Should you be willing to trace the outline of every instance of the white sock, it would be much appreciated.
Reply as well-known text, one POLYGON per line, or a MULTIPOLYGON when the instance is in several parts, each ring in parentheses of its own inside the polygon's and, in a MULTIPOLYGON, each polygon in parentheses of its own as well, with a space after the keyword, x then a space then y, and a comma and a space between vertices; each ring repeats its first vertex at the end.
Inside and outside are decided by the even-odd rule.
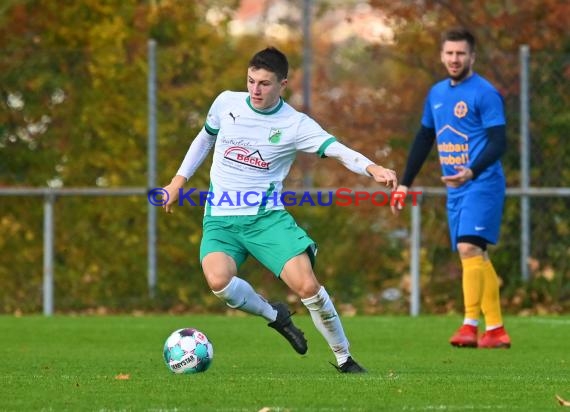
POLYGON ((478 327, 478 320, 471 319, 467 318, 465 318, 463 323, 464 325, 468 325, 476 327, 478 327))
POLYGON ((216 296, 225 302, 227 306, 234 309, 238 309, 251 314, 261 316, 270 322, 276 320, 277 312, 263 297, 256 293, 250 284, 244 280, 236 276, 234 276, 227 286, 223 289, 219 291, 212 291, 216 296))
POLYGON ((315 296, 301 300, 308 310, 317 329, 323 336, 331 348, 335 356, 339 366, 345 363, 350 354, 349 349, 349 343, 345 335, 340 319, 330 298, 325 288, 321 286, 320 290, 315 296))

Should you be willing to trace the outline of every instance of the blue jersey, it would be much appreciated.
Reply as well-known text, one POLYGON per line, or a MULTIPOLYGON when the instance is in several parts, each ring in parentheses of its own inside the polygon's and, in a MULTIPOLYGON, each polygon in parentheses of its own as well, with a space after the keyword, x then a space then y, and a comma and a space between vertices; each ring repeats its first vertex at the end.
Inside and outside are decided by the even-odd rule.
MULTIPOLYGON (((468 167, 483 150, 487 143, 486 129, 495 126, 505 125, 504 105, 502 97, 493 85, 475 72, 473 75, 454 86, 449 79, 438 82, 431 89, 425 102, 422 120, 422 125, 435 130, 437 138, 437 145, 443 176, 455 175, 457 171, 453 168, 458 165, 468 167)), ((484 170, 478 177, 455 189, 449 187, 448 194, 452 196, 461 194, 468 190, 475 190, 491 185, 499 190, 504 187, 505 183, 501 163, 497 161, 484 170)))

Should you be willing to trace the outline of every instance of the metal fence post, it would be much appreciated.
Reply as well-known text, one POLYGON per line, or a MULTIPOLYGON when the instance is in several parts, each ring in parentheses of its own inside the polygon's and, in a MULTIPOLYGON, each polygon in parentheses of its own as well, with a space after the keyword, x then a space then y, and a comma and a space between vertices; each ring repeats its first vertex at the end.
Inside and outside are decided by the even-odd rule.
POLYGON ((520 163, 521 171, 520 186, 523 192, 521 196, 520 210, 521 228, 521 254, 520 259, 521 276, 523 281, 528 281, 530 277, 528 264, 530 255, 530 197, 524 193, 529 188, 530 178, 529 170, 530 166, 529 156, 530 152, 529 125, 529 45, 522 45, 520 48, 520 87, 521 89, 520 100, 520 163))
MULTIPOLYGON (((152 39, 148 41, 148 65, 149 69, 148 76, 148 174, 147 186, 149 190, 156 187, 156 83, 156 41, 152 39)), ((147 242, 148 264, 147 273, 148 279, 149 296, 152 300, 155 296, 157 277, 156 271, 157 265, 156 249, 157 239, 157 208, 148 201, 148 216, 147 229, 148 233, 147 242)))
MULTIPOLYGON (((421 243, 421 206, 423 195, 419 195, 417 204, 411 206, 411 233, 410 256, 411 291, 410 312, 410 316, 418 316, 420 311, 420 265, 421 243)), ((423 191, 420 187, 420 192, 423 193, 423 191)))
POLYGON ((49 193, 44 196, 43 225, 43 314, 50 317, 53 313, 54 304, 53 300, 54 288, 53 262, 54 248, 54 205, 55 195, 49 193))
MULTIPOLYGON (((307 115, 311 115, 311 94, 312 72, 312 36, 311 25, 313 6, 313 0, 303 0, 303 7, 302 29, 303 35, 303 58, 302 63, 303 76, 302 80, 303 102, 303 110, 307 115)), ((313 187, 313 173, 310 169, 310 165, 305 154, 300 155, 301 166, 303 170, 303 185, 305 188, 309 188, 313 187)))

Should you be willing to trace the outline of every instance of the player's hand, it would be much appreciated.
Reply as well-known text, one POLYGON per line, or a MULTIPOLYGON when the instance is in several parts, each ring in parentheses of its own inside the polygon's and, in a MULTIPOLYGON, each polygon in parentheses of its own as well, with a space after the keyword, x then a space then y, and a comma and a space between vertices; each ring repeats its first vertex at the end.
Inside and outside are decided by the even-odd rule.
POLYGON ((166 197, 166 201, 163 206, 162 206, 167 213, 173 213, 173 206, 177 201, 179 197, 180 189, 183 188, 186 179, 182 176, 177 175, 172 179, 171 183, 162 189, 167 193, 166 197))
POLYGON ((376 182, 380 183, 384 183, 386 187, 390 188, 392 191, 396 189, 398 185, 398 182, 395 170, 388 169, 378 165, 372 164, 367 167, 366 170, 372 177, 376 182))
POLYGON ((399 215, 400 211, 404 209, 405 201, 408 191, 408 187, 404 185, 399 185, 396 190, 396 191, 392 193, 391 200, 391 210, 394 215, 399 215))
POLYGON ((442 176, 441 179, 448 187, 456 188, 461 186, 467 182, 473 179, 473 174, 472 170, 463 166, 455 166, 456 174, 449 176, 442 176))

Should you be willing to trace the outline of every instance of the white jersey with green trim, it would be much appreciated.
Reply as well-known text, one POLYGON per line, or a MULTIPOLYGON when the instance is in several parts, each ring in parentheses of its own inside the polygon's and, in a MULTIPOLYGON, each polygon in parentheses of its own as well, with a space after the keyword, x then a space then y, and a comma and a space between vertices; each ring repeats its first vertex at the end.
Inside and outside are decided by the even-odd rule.
POLYGON ((326 147, 337 140, 307 115, 297 111, 281 99, 276 107, 266 112, 257 110, 251 105, 248 93, 225 91, 217 97, 210 108, 205 126, 206 131, 212 135, 217 135, 214 150, 213 162, 210 173, 210 189, 205 204, 205 214, 214 216, 255 215, 267 210, 284 209, 280 198, 283 188, 283 182, 289 172, 297 151, 319 154, 323 158, 326 147))

